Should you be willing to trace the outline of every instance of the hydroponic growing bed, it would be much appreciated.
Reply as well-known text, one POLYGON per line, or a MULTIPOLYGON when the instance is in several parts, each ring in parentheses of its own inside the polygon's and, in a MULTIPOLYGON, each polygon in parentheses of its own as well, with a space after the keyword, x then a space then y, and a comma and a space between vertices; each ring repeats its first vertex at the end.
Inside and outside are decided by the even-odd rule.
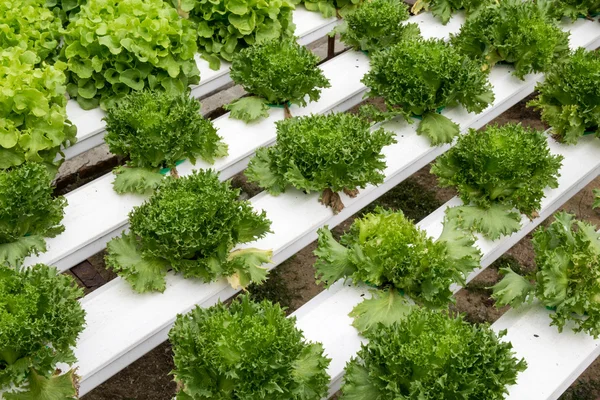
MULTIPOLYGON (((557 399, 599 354, 596 302, 600 295, 591 277, 599 268, 600 240, 592 226, 581 225, 560 239, 543 241, 565 218, 534 233, 539 274, 521 278, 512 275, 494 290, 494 300, 515 306, 489 328, 477 328, 434 309, 444 308, 457 291, 539 225, 600 174, 600 147, 597 132, 600 96, 570 94, 574 86, 600 88, 600 59, 587 51, 600 47, 598 5, 558 0, 533 4, 514 0, 452 4, 434 0, 417 2, 410 17, 405 6, 391 1, 291 3, 281 0, 260 2, 232 1, 93 0, 73 2, 29 0, 22 5, 0 4, 3 54, 0 60, 0 104, 9 104, 0 115, 1 204, 7 209, 0 258, 0 340, 0 399, 63 399, 83 396, 169 338, 174 345, 178 399, 230 398, 317 399, 335 395, 356 399, 411 398, 463 398, 557 399), (414 226, 402 221, 389 235, 415 235, 406 248, 412 263, 433 264, 433 247, 444 254, 440 266, 459 271, 451 278, 397 278, 394 263, 383 258, 385 244, 382 209, 355 226, 340 243, 328 241, 325 227, 332 229, 435 160, 434 174, 461 194, 414 226), (278 306, 248 304, 244 296, 229 309, 215 305, 233 297, 318 238, 318 268, 331 268, 319 278, 331 286, 283 321, 278 306), (50 181, 22 190, 14 172, 40 162, 55 174, 58 162, 84 153, 106 140, 112 152, 123 156, 126 164, 65 195, 63 200, 49 200, 50 181), (418 330, 402 324, 423 318, 442 343, 451 342, 426 374, 416 361, 411 377, 392 365, 370 366, 379 351, 407 358, 398 365, 410 363, 410 340, 421 341, 418 330), (69 280, 37 264, 54 265, 61 274, 108 247, 107 266, 121 275, 87 296, 69 288, 69 280), (536 102, 551 130, 541 133, 515 127, 475 132, 536 90, 544 94, 536 102), (239 83, 250 94, 225 106, 230 111, 211 122, 200 117, 196 101, 230 86, 239 83), (349 49, 322 63, 304 47, 334 30, 349 49), (243 203, 225 182, 242 172, 265 190, 243 203), (35 83, 58 92, 47 102, 63 110, 51 114, 31 91, 35 83), (278 339, 271 347, 279 361, 263 361, 250 343, 278 339), (588 282, 572 288, 568 268, 577 268, 580 259, 589 271, 588 282), (482 356, 452 338, 453 328, 480 341, 482 356), (385 107, 345 113, 368 97, 384 98, 385 107), (444 358, 475 360, 470 379, 444 358), (42 136, 57 124, 77 139, 70 142, 42 136), (65 213, 60 223, 30 216, 45 209, 65 213), (246 382, 254 367, 263 382, 246 382), (9 204, 31 208, 16 215, 9 204), (374 251, 361 241, 374 236, 374 251), (295 328, 316 345, 305 345, 295 328), (381 344, 394 337, 394 351, 381 344), (428 379, 441 364, 443 375, 428 379), (493 139, 477 148, 483 135, 493 139), (34 73, 16 72, 23 64, 34 73), (426 251, 411 254, 422 242, 426 251)), ((436 275, 431 265, 417 272, 436 275)))

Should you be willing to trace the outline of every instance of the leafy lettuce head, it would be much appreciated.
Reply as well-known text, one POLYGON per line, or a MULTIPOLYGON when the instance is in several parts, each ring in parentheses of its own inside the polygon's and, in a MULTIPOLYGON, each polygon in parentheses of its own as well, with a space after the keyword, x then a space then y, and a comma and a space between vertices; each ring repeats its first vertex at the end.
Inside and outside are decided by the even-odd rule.
POLYGON ((197 50, 195 30, 192 23, 180 17, 175 9, 163 0, 90 0, 82 8, 77 18, 68 25, 65 34, 62 56, 66 61, 69 79, 68 92, 85 109, 91 109, 99 106, 106 110, 116 101, 132 91, 140 91, 144 89, 161 90, 171 94, 184 93, 190 84, 199 83, 199 73, 194 57, 197 50))
POLYGON ((57 167, 61 146, 68 146, 76 141, 76 128, 67 120, 65 90, 66 78, 64 72, 66 65, 59 61, 52 66, 40 62, 40 58, 33 52, 19 47, 0 50, 0 170, 19 165, 26 161, 45 163, 52 168, 57 167))
POLYGON ((329 379, 326 369, 330 360, 324 356, 322 344, 305 342, 301 331, 295 327, 295 318, 287 318, 280 306, 266 301, 254 303, 245 294, 227 306, 220 303, 207 309, 197 307, 187 314, 179 316, 168 336, 173 346, 175 368, 173 374, 182 387, 176 399, 216 399, 220 400, 235 399, 246 400, 263 399, 320 400, 327 395, 329 379))
POLYGON ((451 317, 446 312, 433 311, 423 308, 417 308, 409 314, 403 323, 380 328, 368 335, 369 342, 362 345, 357 355, 347 363, 342 388, 342 398, 359 400, 386 399, 450 399, 461 398, 495 400, 502 400, 507 392, 506 386, 515 383, 518 373, 526 369, 526 361, 515 359, 511 344, 499 340, 506 332, 495 333, 488 325, 473 325, 458 317, 451 317))
POLYGON ((72 279, 67 275, 59 274, 55 268, 38 264, 25 269, 15 270, 5 266, 0 266, 0 390, 9 390, 12 386, 26 391, 19 394, 20 398, 47 398, 51 395, 63 394, 65 399, 74 397, 76 393, 73 383, 72 371, 62 376, 54 375, 58 363, 71 364, 76 361, 72 349, 75 345, 77 337, 84 327, 84 313, 78 300, 83 294, 82 290, 77 288, 72 279))

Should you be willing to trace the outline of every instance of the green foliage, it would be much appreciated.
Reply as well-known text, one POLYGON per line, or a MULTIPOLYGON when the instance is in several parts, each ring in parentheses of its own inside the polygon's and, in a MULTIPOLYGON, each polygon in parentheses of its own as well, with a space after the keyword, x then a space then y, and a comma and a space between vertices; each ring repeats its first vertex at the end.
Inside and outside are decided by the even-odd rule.
POLYGON ((401 291, 418 304, 430 307, 443 307, 454 300, 449 286, 454 283, 465 285, 466 275, 479 265, 481 255, 475 246, 473 236, 463 232, 450 222, 446 221, 444 230, 440 238, 436 241, 429 237, 426 232, 416 227, 412 221, 405 218, 401 211, 393 212, 378 209, 374 212, 354 221, 348 233, 344 234, 338 243, 326 227, 319 230, 318 246, 314 253, 318 257, 315 265, 318 281, 328 286, 342 278, 352 280, 355 285, 363 282, 383 289, 392 288, 385 294, 380 294, 358 306, 353 312, 357 316, 364 316, 367 322, 355 321, 356 324, 369 329, 375 326, 369 319, 388 325, 398 321, 397 314, 403 315, 406 304, 394 294, 395 289, 401 291))
MULTIPOLYGON (((318 66, 319 58, 306 48, 298 44, 292 39, 284 40, 276 39, 263 42, 242 50, 233 57, 230 75, 234 82, 241 85, 247 92, 263 99, 268 103, 279 104, 291 103, 306 106, 307 102, 304 97, 309 96, 309 101, 317 101, 320 97, 320 89, 331 86, 318 66)), ((239 118, 247 122, 262 116, 265 111, 265 104, 261 106, 263 113, 257 110, 258 106, 254 104, 246 105, 249 100, 243 99, 232 103, 229 107, 234 108, 239 118), (240 115, 242 104, 250 108, 245 115, 240 115)), ((232 112, 232 117, 236 116, 232 112)))
POLYGON ((2 0, 0 3, 0 48, 7 49, 11 47, 19 47, 25 50, 29 50, 35 53, 41 61, 48 59, 50 55, 55 55, 60 39, 61 21, 55 17, 53 13, 45 7, 45 0, 2 0))
POLYGON ((221 277, 228 277, 233 286, 246 286, 251 282, 262 282, 266 276, 266 270, 261 265, 270 261, 271 251, 252 249, 231 251, 237 244, 250 242, 262 237, 269 231, 270 223, 264 212, 259 214, 253 210, 249 202, 238 200, 239 190, 231 190, 229 182, 219 182, 218 175, 211 170, 202 170, 181 178, 166 177, 148 201, 133 210, 129 216, 131 226, 129 233, 113 240, 108 244, 107 265, 121 275, 139 292, 156 290, 163 291, 165 287, 164 277, 168 268, 183 273, 185 277, 196 277, 208 282, 221 277))
POLYGON ((586 17, 588 18, 597 16, 600 12, 600 0, 550 0, 550 10, 552 15, 559 19, 565 16, 573 20, 582 17, 586 17))
POLYGON ((259 149, 250 161, 246 174, 249 180, 257 183, 274 195, 284 192, 287 186, 291 185, 306 192, 330 190, 336 192, 346 189, 364 188, 368 184, 378 184, 383 182, 385 163, 381 151, 383 147, 396 142, 392 134, 381 129, 371 132, 369 123, 357 116, 345 113, 334 113, 326 115, 313 115, 305 117, 291 118, 276 122, 277 130, 277 141, 274 146, 259 149))
POLYGON ((301 0, 307 10, 315 12, 319 12, 326 18, 330 18, 336 16, 344 16, 356 9, 362 4, 364 4, 363 0, 301 0))
POLYGON ((57 16, 62 20, 65 25, 71 20, 75 19, 81 8, 85 3, 86 5, 87 0, 46 0, 46 6, 52 10, 56 16, 57 16))
POLYGON ((410 17, 406 5, 396 0, 373 0, 366 2, 355 10, 347 14, 341 24, 336 27, 329 35, 332 36, 339 33, 342 41, 347 45, 357 50, 370 51, 385 49, 397 43, 420 35, 420 30, 415 23, 403 24, 410 17))
POLYGON ((545 307, 555 308, 555 312, 550 315, 553 323, 561 333, 567 322, 571 322, 575 332, 584 332, 598 338, 600 334, 600 236, 597 232, 597 227, 585 222, 576 220, 574 215, 563 212, 555 214, 555 219, 547 228, 541 227, 534 232, 533 241, 537 273, 522 278, 513 272, 508 272, 504 279, 495 286, 493 295, 499 306, 509 304, 516 307, 537 297, 545 307), (536 285, 531 284, 532 279, 536 285))
POLYGON ((116 192, 130 192, 145 193, 153 189, 160 183, 162 175, 157 171, 161 168, 174 168, 178 161, 188 158, 195 165, 197 156, 212 164, 215 158, 225 156, 227 152, 227 145, 223 143, 212 123, 200 114, 200 103, 184 94, 174 95, 163 92, 153 92, 146 91, 139 93, 132 93, 124 97, 117 106, 109 109, 106 116, 107 132, 105 139, 111 153, 124 156, 129 159, 126 167, 119 167, 115 172, 117 176, 114 185, 116 192))
POLYGON ((438 178, 440 187, 455 187, 465 205, 479 207, 461 207, 461 220, 467 228, 473 227, 492 238, 498 237, 499 233, 510 233, 513 229, 503 230, 511 220, 517 220, 516 230, 519 226, 520 216, 514 212, 510 215, 513 208, 529 216, 533 215, 540 207, 545 187, 557 188, 558 183, 557 178, 563 157, 559 155, 552 155, 543 132, 524 127, 519 124, 508 124, 501 126, 488 126, 483 134, 472 129, 458 139, 457 145, 437 159, 431 170, 438 178), (479 226, 485 223, 488 232, 479 226))
POLYGON ((423 116, 416 133, 427 135, 433 145, 451 142, 453 138, 459 134, 459 126, 446 117, 436 114, 436 110, 443 107, 462 105, 470 112, 480 112, 493 102, 494 96, 486 75, 477 63, 465 57, 442 40, 434 39, 427 40, 417 39, 401 42, 389 48, 371 55, 371 69, 362 80, 370 88, 367 97, 383 97, 389 111, 402 115, 409 122, 413 122, 412 115, 423 116))
POLYGON ((244 400, 265 399, 320 400, 326 396, 329 380, 326 369, 330 361, 323 354, 322 344, 305 342, 302 333, 295 326, 295 318, 286 318, 284 311, 279 305, 264 301, 260 303, 253 302, 245 295, 238 298, 228 307, 220 303, 207 309, 197 307, 187 314, 178 316, 168 336, 173 346, 175 368, 173 372, 176 381, 182 385, 177 400, 230 399, 244 400))
POLYGON ((173 3, 179 1, 179 8, 181 13, 188 14, 190 19, 196 23, 198 46, 203 58, 210 62, 210 67, 216 70, 220 67, 220 58, 231 62, 234 55, 244 48, 272 39, 283 39, 293 37, 295 28, 292 17, 295 1, 283 0, 251 0, 245 1, 235 0, 172 0, 173 3))
POLYGON ((17 388, 25 392, 14 394, 3 393, 6 400, 30 400, 37 399, 62 400, 74 398, 73 378, 72 371, 62 376, 55 376, 55 370, 58 363, 71 364, 76 361, 72 349, 84 325, 84 313, 77 299, 83 295, 82 290, 78 289, 70 277, 59 273, 55 268, 39 264, 26 269, 16 270, 0 265, 0 390, 10 390, 17 388))
POLYGON ((173 95, 186 92, 188 85, 199 83, 199 72, 193 57, 197 50, 194 27, 190 21, 180 18, 176 10, 162 0, 89 0, 81 9, 77 18, 68 25, 65 34, 65 43, 61 53, 68 65, 69 84, 67 89, 71 97, 75 98, 82 108, 91 109, 99 106, 106 111, 116 101, 132 91, 138 92, 144 89, 161 90, 173 95))
POLYGON ((32 52, 16 47, 0 50, 0 170, 19 165, 26 161, 42 162, 54 167, 61 145, 66 146, 76 141, 76 128, 67 120, 66 109, 64 63, 57 62, 53 67, 43 63, 38 66, 40 59, 32 52))
POLYGON ((545 72, 553 64, 563 59, 568 53, 568 33, 563 31, 548 13, 548 4, 543 1, 535 2, 516 0, 503 0, 482 9, 464 23, 458 35, 452 37, 451 42, 463 53, 483 63, 483 68, 487 69, 502 61, 514 65, 515 70, 513 74, 521 79, 530 72, 545 72))
POLYGON ((542 120, 551 126, 556 137, 569 144, 575 144, 586 131, 594 132, 596 136, 600 136, 600 55, 595 52, 589 52, 580 47, 569 57, 551 67, 543 82, 537 84, 536 89, 539 93, 538 97, 527 104, 541 111, 542 120))
POLYGON ((464 10, 468 16, 475 13, 479 8, 484 7, 495 2, 495 0, 417 0, 414 4, 411 10, 412 14, 417 14, 423 10, 426 11, 431 11, 434 16, 441 19, 444 25, 448 23, 452 15, 459 10, 464 10))
POLYGON ((471 399, 502 400, 507 391, 505 386, 516 383, 517 374, 526 369, 526 361, 515 359, 511 344, 499 340, 506 332, 495 333, 488 325, 471 325, 459 317, 450 317, 446 313, 421 309, 416 309, 407 316, 405 323, 380 328, 369 335, 369 343, 362 345, 356 357, 351 359, 346 366, 341 399, 348 400, 417 399, 471 399))
POLYGON ((26 163, 12 169, 0 172, 0 265, 5 264, 13 266, 19 266, 25 257, 34 252, 45 251, 44 237, 53 237, 63 231, 64 227, 60 223, 63 217, 63 211, 67 201, 63 197, 53 198, 52 194, 53 190, 51 184, 52 179, 43 165, 35 163, 26 163))

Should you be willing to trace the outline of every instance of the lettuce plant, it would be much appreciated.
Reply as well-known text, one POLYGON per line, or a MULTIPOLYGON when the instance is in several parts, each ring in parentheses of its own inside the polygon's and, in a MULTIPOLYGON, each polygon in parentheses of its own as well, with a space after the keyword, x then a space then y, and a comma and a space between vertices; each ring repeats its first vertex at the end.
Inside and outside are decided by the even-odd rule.
POLYGON ((388 115, 401 115, 412 124, 414 115, 422 117, 416 132, 420 135, 425 134, 434 145, 451 142, 460 132, 459 126, 448 118, 438 113, 441 108, 461 104, 470 112, 480 112, 493 102, 494 95, 486 73, 482 71, 478 63, 467 58, 461 54, 453 47, 441 40, 435 39, 425 40, 416 38, 415 40, 406 40, 371 56, 371 69, 362 80, 370 89, 367 93, 367 97, 383 97, 389 111, 388 115))
POLYGON ((268 115, 269 104, 283 105, 287 116, 291 116, 288 109, 289 104, 297 104, 303 106, 307 105, 306 96, 311 101, 317 101, 320 97, 321 88, 326 88, 330 86, 329 81, 318 66, 319 58, 309 50, 292 39, 284 40, 277 39, 264 42, 242 50, 233 57, 230 75, 233 81, 241 86, 253 96, 241 98, 224 107, 231 111, 230 117, 249 122, 268 115))
POLYGON ((488 126, 483 134, 472 129, 467 134, 460 137, 455 147, 437 159, 431 170, 438 178, 439 185, 443 187, 455 187, 461 199, 465 205, 448 209, 451 216, 458 219, 459 226, 477 231, 492 239, 518 231, 520 227, 521 216, 519 212, 531 217, 536 216, 546 187, 555 188, 559 185, 557 180, 563 157, 559 155, 552 155, 543 132, 524 127, 519 124, 507 124, 502 126, 488 126))
POLYGON ((303 0, 301 1, 307 10, 315 12, 319 12, 326 18, 330 18, 334 16, 343 17, 347 16, 351 12, 355 10, 364 3, 363 0, 303 0))
POLYGON ((265 399, 320 400, 327 395, 329 379, 326 369, 330 361, 323 354, 322 344, 306 342, 301 331, 295 327, 295 318, 286 318, 284 311, 279 305, 264 301, 260 303, 252 302, 246 294, 235 299, 228 307, 219 303, 207 309, 198 306, 186 315, 179 315, 169 335, 173 348, 175 366, 173 374, 179 385, 177 400, 229 399, 244 400, 265 399))
POLYGON ((52 10, 56 16, 57 16, 62 20, 65 25, 71 20, 75 19, 81 8, 81 6, 85 4, 88 0, 45 0, 46 6, 52 10))
POLYGON ((348 13, 340 25, 333 30, 330 35, 340 34, 340 38, 346 45, 365 52, 385 49, 401 41, 410 39, 421 34, 418 25, 413 23, 406 24, 404 23, 409 17, 407 5, 395 0, 373 0, 364 3, 358 8, 348 13))
POLYGON ((542 120, 551 126, 555 137, 564 142, 574 145, 587 131, 600 137, 600 56, 595 52, 589 52, 580 47, 569 57, 565 59, 560 63, 554 64, 546 75, 544 81, 537 84, 536 89, 539 93, 536 99, 527 104, 541 111, 542 120))
POLYGON ((556 18, 569 17, 572 21, 582 17, 589 18, 596 17, 600 12, 600 0, 551 0, 549 3, 550 10, 556 18))
POLYGON ((40 62, 40 58, 30 51, 17 47, 0 50, 0 170, 19 165, 26 161, 45 163, 50 167, 55 167, 61 146, 67 146, 76 141, 76 129, 68 120, 66 114, 65 82, 66 78, 63 72, 65 65, 59 62, 52 66, 40 62))
POLYGON ((548 12, 547 3, 542 1, 535 2, 516 0, 503 0, 482 9, 464 23, 458 35, 452 35, 451 43, 461 52, 483 63, 483 69, 490 68, 499 62, 504 62, 514 65, 514 75, 521 79, 530 72, 545 72, 553 64, 562 60, 568 53, 568 33, 562 30, 548 12))
POLYGON ((433 15, 440 19, 445 26, 448 23, 453 14, 459 10, 464 10, 468 16, 476 12, 480 7, 484 7, 495 2, 492 0, 417 0, 412 6, 411 11, 414 15, 420 13, 422 10, 427 11, 431 11, 433 15))
POLYGON ((65 43, 61 53, 67 63, 70 83, 67 87, 69 94, 85 109, 91 109, 99 106, 106 111, 115 101, 134 91, 140 91, 144 89, 161 90, 171 94, 177 94, 186 92, 188 85, 199 83, 199 72, 193 56, 197 51, 195 30, 192 23, 180 17, 175 9, 162 0, 89 0, 81 9, 76 19, 69 24, 65 33, 65 43))
POLYGON ((309 193, 313 191, 322 192, 320 200, 324 204, 332 207, 336 214, 344 207, 337 192, 342 191, 353 197, 358 193, 358 188, 365 188, 367 184, 378 184, 383 182, 385 163, 381 148, 396 142, 392 133, 386 132, 383 128, 371 131, 369 122, 355 115, 343 113, 333 113, 328 115, 315 115, 286 119, 276 122, 277 132, 277 143, 273 146, 259 149, 251 160, 245 173, 249 180, 257 183, 273 195, 283 193, 288 185, 309 193))
POLYGON ((62 197, 53 198, 51 183, 52 179, 47 170, 43 165, 36 163, 26 163, 19 166, 0 172, 0 265, 6 265, 18 267, 26 257, 33 253, 44 252, 46 249, 44 237, 55 237, 65 229, 61 224, 66 200, 62 197))
POLYGON ((376 211, 354 221, 349 231, 336 241, 327 227, 318 230, 318 246, 314 253, 318 257, 315 266, 318 282, 323 283, 328 287, 340 279, 349 279, 355 284, 365 283, 378 288, 373 297, 365 300, 354 308, 350 315, 354 318, 354 326, 361 332, 372 330, 380 323, 386 325, 401 321, 411 307, 403 296, 407 296, 417 304, 435 308, 441 308, 454 301, 450 287, 452 283, 464 285, 467 274, 480 265, 480 252, 474 245, 474 236, 458 229, 452 222, 444 221, 444 231, 436 241, 420 229, 400 211, 394 212, 376 208, 376 211))
POLYGON ((142 194, 151 192, 162 181, 161 168, 169 168, 176 174, 176 164, 187 157, 194 165, 197 157, 212 164, 215 158, 227 155, 227 145, 223 143, 212 123, 200 114, 200 103, 184 94, 174 95, 163 92, 144 91, 140 93, 132 93, 124 97, 117 107, 110 108, 105 119, 107 124, 107 134, 105 138, 111 153, 128 157, 127 166, 115 168, 116 179, 113 184, 114 188, 118 193, 133 192, 142 194))
POLYGON ((291 0, 250 0, 246 1, 232 0, 170 0, 178 7, 180 14, 187 16, 196 23, 198 46, 202 57, 209 62, 211 68, 217 70, 220 66, 220 60, 232 61, 234 55, 244 48, 272 39, 278 39, 293 38, 295 27, 292 17, 295 1, 291 0))
POLYGON ((165 275, 169 268, 188 277, 198 278, 208 282, 226 276, 233 287, 245 287, 252 282, 261 282, 266 278, 267 270, 262 264, 270 262, 271 251, 248 248, 233 250, 236 245, 253 241, 265 236, 271 224, 264 211, 260 214, 253 210, 249 202, 238 200, 239 190, 232 190, 229 182, 220 182, 216 173, 211 170, 200 170, 182 178, 167 177, 148 200, 129 214, 130 231, 108 243, 107 265, 130 283, 137 292, 165 291, 165 275))
POLYGON ((515 384, 518 373, 526 369, 526 361, 516 359, 511 344, 500 340, 506 331, 497 334, 486 324, 472 325, 459 316, 452 317, 443 312, 415 308, 403 323, 380 328, 368 336, 369 342, 362 345, 356 357, 352 358, 346 365, 341 399, 363 400, 384 399, 474 399, 499 400, 504 399, 508 385, 515 384))
POLYGON ((57 19, 53 13, 45 7, 45 0, 21 0, 17 1, 5 0, 0 2, 0 48, 6 49, 13 46, 32 51, 43 61, 55 54, 59 45, 60 37, 60 31, 62 27, 60 19, 57 19))
POLYGON ((79 334, 84 328, 84 313, 77 299, 83 295, 82 290, 77 288, 71 277, 59 273, 55 268, 38 264, 26 269, 16 270, 0 264, 0 391, 4 391, 2 399, 11 400, 38 399, 60 400, 75 399, 77 392, 73 370, 61 375, 57 368, 58 363, 73 364, 76 360, 72 350, 79 334))
POLYGON ((575 220, 575 216, 564 212, 560 212, 555 215, 555 220, 547 227, 540 227, 533 233, 533 243, 535 254, 536 271, 525 277, 517 274, 508 268, 503 268, 504 278, 493 287, 493 293, 497 306, 509 305, 517 307, 536 298, 545 306, 556 310, 550 316, 552 320, 551 325, 556 325, 560 333, 568 321, 572 321, 574 332, 584 332, 593 336, 597 339, 600 335, 600 236, 596 227, 586 222, 575 220))

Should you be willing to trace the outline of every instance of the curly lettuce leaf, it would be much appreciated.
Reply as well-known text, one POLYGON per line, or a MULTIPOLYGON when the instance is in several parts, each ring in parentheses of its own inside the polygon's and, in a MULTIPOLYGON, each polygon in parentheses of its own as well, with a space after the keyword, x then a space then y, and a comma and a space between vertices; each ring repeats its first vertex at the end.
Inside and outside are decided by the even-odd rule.
POLYGON ((457 225, 464 229, 474 231, 482 234, 491 240, 495 240, 504 235, 509 235, 520 230, 521 226, 521 215, 510 208, 501 204, 494 204, 487 208, 472 205, 452 207, 446 210, 447 219, 454 219, 457 225))
POLYGON ((373 291, 371 298, 365 299, 353 308, 353 310, 348 315, 354 319, 352 325, 363 335, 367 335, 377 329, 380 324, 384 326, 390 326, 398 323, 402 323, 415 306, 408 301, 403 295, 392 289, 388 290, 373 291))
POLYGON ((504 276, 501 281, 496 284, 492 287, 493 292, 492 296, 495 300, 498 307, 509 305, 513 307, 518 307, 523 304, 532 302, 533 300, 536 287, 526 278, 516 273, 511 269, 506 267, 504 268, 500 268, 500 271, 504 276))
POLYGON ((116 176, 113 182, 113 186, 115 191, 120 194, 126 193, 149 194, 160 185, 164 177, 158 170, 154 169, 129 167, 125 166, 119 166, 112 171, 116 176))
POLYGON ((222 182, 213 170, 200 170, 181 178, 167 177, 149 199, 130 213, 130 233, 112 241, 108 247, 107 264, 130 282, 136 291, 164 291, 166 267, 183 274, 185 278, 197 278, 207 282, 234 275, 235 283, 244 287, 251 281, 263 281, 267 271, 259 265, 268 262, 271 252, 266 250, 248 249, 231 252, 236 245, 261 239, 269 232, 270 224, 265 212, 256 212, 248 201, 239 201, 239 190, 233 190, 228 182, 222 182))
POLYGON ((74 392, 72 381, 72 372, 57 377, 57 364, 64 363, 71 365, 76 361, 73 351, 78 335, 83 331, 85 314, 78 299, 83 296, 83 292, 70 276, 59 273, 56 268, 41 264, 38 264, 16 270, 0 264, 0 343, 4 344, 0 347, 0 388, 6 390, 10 388, 12 398, 43 399, 50 398, 63 399, 59 396, 74 392))
MULTIPOLYGON (((119 106, 109 109, 106 116, 107 132, 105 139, 111 152, 128 158, 127 166, 147 169, 174 168, 183 160, 188 158, 194 165, 198 157, 209 163, 213 163, 215 158, 227 156, 227 146, 217 134, 217 130, 212 123, 201 115, 199 102, 186 94, 173 95, 156 91, 145 91, 140 93, 129 94, 119 101, 119 106)), ((153 177, 146 171, 139 171, 151 183, 158 181, 158 176, 153 177)), ((135 189, 135 177, 130 175, 132 189, 135 189)), ((147 185, 141 184, 142 189, 147 185)))
POLYGON ((32 235, 30 236, 22 237, 11 243, 4 243, 0 244, 0 264, 7 265, 13 267, 20 267, 24 259, 31 254, 38 254, 46 251, 46 243, 43 237, 38 235, 32 235))
POLYGON ((256 96, 250 96, 238 99, 224 106, 223 109, 230 111, 230 118, 241 120, 247 123, 255 121, 261 118, 267 118, 269 115, 269 107, 267 104, 267 100, 256 96))
POLYGON ((316 272, 317 283, 322 284, 329 287, 340 279, 351 276, 358 269, 349 258, 350 250, 336 241, 330 231, 327 225, 318 230, 318 245, 314 252, 317 259, 314 265, 316 272))
POLYGON ((459 135, 460 131, 460 126, 449 119, 449 118, 435 112, 426 112, 422 117, 422 119, 417 129, 417 134, 427 136, 430 140, 431 144, 435 146, 452 142, 455 137, 459 135))
POLYGON ((105 259, 107 267, 113 270, 128 282, 136 292, 141 293, 152 291, 164 292, 166 288, 166 275, 168 268, 168 263, 164 260, 157 257, 146 256, 142 253, 138 242, 133 234, 129 233, 113 239, 107 245, 107 255, 105 259))
POLYGON ((4 393, 3 395, 6 400, 73 400, 78 398, 77 386, 78 386, 77 378, 73 369, 63 375, 53 375, 48 378, 42 375, 38 374, 35 370, 31 370, 29 374, 29 384, 26 391, 14 393, 4 393))
POLYGON ((266 280, 268 272, 268 268, 262 265, 272 263, 272 250, 263 250, 255 248, 246 248, 233 251, 228 255, 228 262, 234 264, 234 273, 226 278, 234 289, 246 288, 253 283, 258 284, 262 283, 266 280))

